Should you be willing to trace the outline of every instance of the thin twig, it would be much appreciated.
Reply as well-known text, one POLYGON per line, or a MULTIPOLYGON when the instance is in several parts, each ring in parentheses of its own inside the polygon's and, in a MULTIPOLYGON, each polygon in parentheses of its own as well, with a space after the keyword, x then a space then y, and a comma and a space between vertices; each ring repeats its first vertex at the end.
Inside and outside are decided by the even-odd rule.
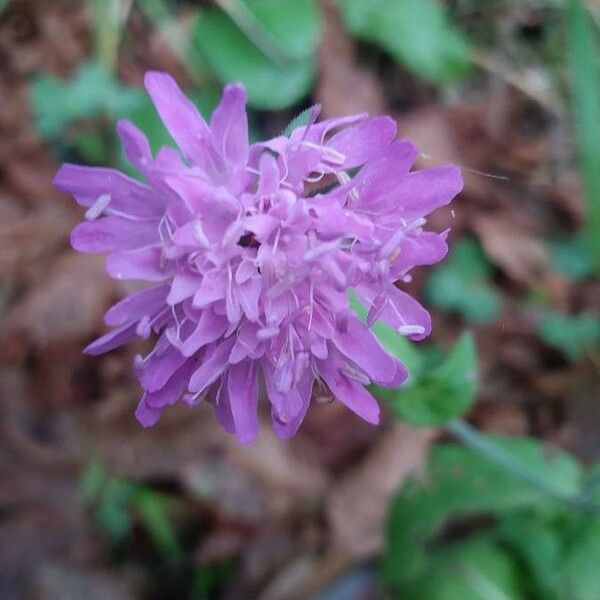
POLYGON ((262 24, 248 8, 244 3, 239 0, 213 0, 222 10, 226 12, 253 45, 269 60, 277 66, 282 67, 287 62, 287 58, 277 42, 272 35, 262 24))
POLYGON ((566 494, 552 485, 549 481, 530 468, 501 447, 488 437, 482 434, 475 428, 462 419, 455 419, 447 425, 447 429, 466 445, 477 451, 512 475, 528 483, 540 491, 558 501, 571 507, 584 512, 597 512, 600 507, 592 505, 585 497, 566 494))

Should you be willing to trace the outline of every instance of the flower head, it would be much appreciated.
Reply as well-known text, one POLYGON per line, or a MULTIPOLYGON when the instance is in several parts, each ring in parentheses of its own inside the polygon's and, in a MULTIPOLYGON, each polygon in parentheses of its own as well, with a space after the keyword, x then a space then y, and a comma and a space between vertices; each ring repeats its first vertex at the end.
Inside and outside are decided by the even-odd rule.
POLYGON ((141 183, 115 170, 64 164, 54 182, 87 209, 85 221, 72 230, 72 247, 83 252, 109 252, 105 267, 112 278, 146 281, 150 286, 121 300, 106 313, 104 321, 114 329, 88 346, 85 352, 96 355, 114 349, 136 336, 158 336, 154 348, 146 357, 136 356, 134 368, 144 391, 135 415, 144 426, 154 425, 164 409, 182 398, 191 406, 204 399, 213 405, 220 424, 243 443, 253 441, 258 431, 257 408, 261 381, 271 406, 273 426, 279 437, 289 438, 296 432, 308 409, 315 381, 367 422, 378 423, 379 405, 364 387, 371 382, 396 388, 408 376, 403 365, 386 352, 368 328, 381 319, 415 341, 427 337, 431 328, 429 313, 394 283, 408 279, 412 267, 437 263, 447 254, 446 235, 423 230, 427 213, 448 203, 462 188, 460 171, 453 165, 410 172, 418 152, 408 140, 394 141, 397 129, 392 118, 360 115, 316 122, 319 110, 313 109, 308 123, 287 135, 250 145, 245 108, 246 94, 241 84, 226 85, 222 99, 208 124, 168 74, 149 71, 144 80, 149 94, 180 152, 165 146, 153 157, 146 136, 130 122, 120 121, 117 129, 129 162, 139 170, 147 183, 141 183), (369 311, 366 325, 349 308, 348 294, 351 289, 369 311))

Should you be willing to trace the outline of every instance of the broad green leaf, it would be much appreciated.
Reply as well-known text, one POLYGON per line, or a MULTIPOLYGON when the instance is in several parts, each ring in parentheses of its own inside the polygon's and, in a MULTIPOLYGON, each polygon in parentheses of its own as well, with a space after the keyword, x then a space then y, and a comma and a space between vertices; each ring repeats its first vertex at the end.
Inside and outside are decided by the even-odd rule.
POLYGON ((433 305, 442 310, 459 312, 466 320, 475 323, 483 323, 491 321, 497 317, 501 308, 501 297, 488 280, 491 273, 491 268, 480 246, 474 239, 466 238, 455 245, 446 262, 434 269, 428 278, 425 291, 428 298, 433 305))
POLYGON ((471 539, 448 548, 439 550, 433 553, 425 576, 416 581, 406 584, 400 588, 401 597, 413 600, 514 600, 521 597, 518 565, 515 560, 492 539, 481 537, 477 539, 471 539))
POLYGON ((542 594, 546 600, 561 600, 558 591, 561 586, 561 573, 563 558, 563 542, 559 525, 555 520, 550 520, 531 509, 514 514, 502 515, 499 526, 499 534, 505 546, 509 547, 512 552, 525 566, 529 575, 527 585, 532 595, 542 594))
MULTIPOLYGON (((391 582, 400 583, 417 579, 426 573, 428 567, 427 548, 446 521, 486 515, 499 515, 511 510, 534 508, 549 513, 565 509, 550 497, 531 485, 515 477, 472 449, 455 444, 440 444, 431 452, 425 479, 410 478, 392 502, 387 529, 388 549, 384 564, 385 578, 391 582)), ((568 455, 559 451, 550 454, 538 441, 531 439, 499 439, 495 442, 529 468, 538 472, 550 481, 555 489, 567 495, 573 495, 579 491, 582 475, 580 466, 568 455)))
POLYGON ((31 83, 30 94, 36 117, 36 128, 40 136, 47 139, 59 136, 70 124, 78 120, 94 118, 102 114, 122 116, 136 109, 144 101, 145 93, 140 89, 128 88, 122 85, 99 64, 92 62, 83 65, 71 80, 61 80, 51 76, 41 75, 31 83))
POLYGON ((550 241, 550 247, 553 263, 560 272, 570 279, 577 281, 588 277, 592 275, 593 271, 590 248, 585 239, 582 235, 573 235, 556 238, 550 241))
POLYGON ((415 384, 386 394, 395 415, 401 419, 415 425, 437 425, 445 423, 462 414, 470 407, 474 399, 477 387, 477 359, 474 339, 470 333, 464 333, 442 364, 433 370, 422 375, 415 384))
POLYGON ((566 14, 568 55, 571 84, 572 105, 581 171, 587 202, 587 239, 591 254, 592 262, 596 270, 600 269, 600 126, 600 68, 597 61, 599 50, 598 45, 593 35, 591 19, 582 0, 568 0, 566 14))
POLYGON ((585 356, 586 351, 597 348, 600 344, 600 317, 595 315, 583 314, 569 316, 556 313, 548 313, 541 320, 538 326, 538 331, 544 342, 562 352, 569 361, 575 362, 585 356))
POLYGON ((457 79, 468 73, 471 65, 469 44, 464 36, 450 24, 442 6, 434 0, 337 0, 349 30, 357 36, 380 45, 417 75, 435 83, 446 83, 457 79))
POLYGON ((202 12, 196 24, 194 36, 198 48, 222 82, 241 81, 247 87, 250 105, 264 109, 277 109, 292 105, 308 93, 314 76, 314 53, 319 37, 319 14, 313 0, 248 0, 244 5, 261 29, 255 34, 269 40, 278 51, 276 56, 267 56, 263 48, 257 47, 256 40, 251 41, 230 16, 218 9, 202 12))
POLYGON ((578 537, 565 558, 565 586, 566 596, 575 600, 598 600, 600 593, 600 517, 589 519, 589 525, 582 535, 578 537))

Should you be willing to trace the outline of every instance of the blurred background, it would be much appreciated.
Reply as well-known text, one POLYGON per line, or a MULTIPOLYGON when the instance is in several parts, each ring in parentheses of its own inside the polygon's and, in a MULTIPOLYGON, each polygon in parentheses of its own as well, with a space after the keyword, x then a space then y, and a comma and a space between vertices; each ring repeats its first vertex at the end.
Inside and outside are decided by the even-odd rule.
POLYGON ((600 226, 600 7, 596 1, 565 0, 0 0, 0 599, 215 599, 600 600, 600 226), (421 150, 420 167, 452 162, 464 167, 466 189, 450 207, 435 212, 429 225, 440 231, 450 227, 450 257, 438 267, 416 270, 409 289, 433 311, 434 333, 428 341, 412 346, 381 330, 385 342, 408 363, 412 377, 404 388, 381 396, 385 415, 380 428, 365 424, 339 404, 314 405, 300 433, 288 444, 275 439, 265 420, 257 443, 242 447, 218 428, 210 408, 175 407, 151 430, 142 430, 133 417, 139 391, 130 365, 143 342, 95 359, 81 355, 82 348, 103 331, 102 314, 128 287, 105 276, 102 257, 76 254, 68 245, 69 231, 83 216, 73 201, 52 189, 51 179, 61 161, 128 168, 115 139, 116 118, 130 118, 149 135, 154 150, 170 142, 140 84, 149 68, 172 72, 207 117, 217 101, 224 82, 241 80, 249 90, 251 136, 256 139, 279 134, 305 107, 321 102, 325 117, 366 111, 396 117, 400 136, 412 138, 421 150))

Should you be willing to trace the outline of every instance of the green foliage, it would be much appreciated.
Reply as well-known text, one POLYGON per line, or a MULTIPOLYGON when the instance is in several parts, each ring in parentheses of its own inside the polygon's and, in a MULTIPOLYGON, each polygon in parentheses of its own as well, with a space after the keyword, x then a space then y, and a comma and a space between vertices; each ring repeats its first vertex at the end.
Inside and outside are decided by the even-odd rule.
POLYGON ((31 101, 35 112, 36 128, 41 137, 47 139, 57 137, 73 122, 105 115, 124 115, 136 109, 143 102, 144 94, 142 90, 124 87, 107 71, 99 64, 92 62, 84 63, 72 79, 64 81, 49 75, 41 75, 34 79, 30 88, 31 101))
MULTIPOLYGON (((383 562, 384 581, 403 597, 419 599, 444 599, 519 598, 592 600, 600 587, 600 571, 596 567, 600 558, 600 518, 597 513, 579 513, 523 480, 516 478, 474 450, 454 444, 439 444, 431 453, 425 478, 409 478, 392 503, 387 528, 387 548, 383 562)), ((580 465, 566 453, 557 451, 551 454, 535 439, 499 439, 494 441, 504 451, 546 479, 549 485, 566 495, 575 496, 583 491, 584 473, 580 465)))
POLYGON ((560 272, 570 279, 576 281, 584 279, 593 274, 593 266, 590 248, 585 239, 582 235, 567 236, 558 237, 550 241, 550 249, 553 263, 560 272))
MULTIPOLYGON (((378 396, 387 399, 396 417, 418 426, 443 424, 464 413, 471 405, 474 399, 477 387, 477 359, 475 343, 472 334, 468 332, 463 333, 453 349, 446 355, 433 352, 429 349, 420 349, 383 322, 378 321, 370 328, 386 350, 406 365, 409 376, 401 388, 393 390, 372 386, 378 396)), ((366 321, 367 312, 352 292, 349 297, 350 305, 362 322, 366 321)))
POLYGON ((256 108, 275 109, 290 106, 308 94, 314 77, 314 54, 319 36, 320 19, 314 0, 249 0, 245 2, 231 2, 232 9, 228 14, 221 10, 211 10, 202 12, 195 27, 195 41, 201 53, 219 78, 223 81, 242 81, 248 90, 250 104, 256 108))
POLYGON ((465 542, 456 544, 451 548, 438 551, 431 560, 429 575, 412 583, 406 588, 409 592, 405 597, 415 600, 506 600, 518 599, 518 566, 509 554, 502 549, 488 542, 486 538, 474 538, 465 542))
MULTIPOLYGON (((161 121, 152 103, 144 90, 125 86, 97 62, 87 62, 68 81, 45 75, 38 76, 29 87, 35 114, 36 129, 42 138, 50 140, 59 140, 66 144, 68 150, 74 151, 86 161, 93 164, 110 164, 119 159, 119 167, 133 175, 135 171, 126 161, 116 136, 115 122, 118 117, 131 120, 146 134, 154 152, 164 145, 175 145, 161 121)), ((192 92, 190 96, 204 115, 209 115, 218 102, 218 93, 214 90, 200 94, 192 92)))
POLYGON ((110 476, 99 462, 92 461, 81 476, 80 493, 83 502, 91 510, 96 527, 106 535, 112 548, 116 548, 124 544, 131 533, 136 521, 143 527, 164 559, 169 563, 178 564, 183 560, 184 554, 168 516, 168 510, 173 503, 168 497, 151 489, 117 477, 110 476))
POLYGON ((385 394, 395 415, 399 418, 415 425, 439 425, 445 423, 467 411, 474 399, 477 387, 477 360, 475 344, 472 334, 465 332, 440 365, 421 374, 406 387, 385 394))
POLYGON ((491 274, 491 268, 480 245, 474 239, 466 238, 456 244, 451 252, 447 261, 432 271, 428 279, 426 287, 426 295, 431 303, 438 308, 445 311, 455 311, 468 321, 475 323, 484 323, 495 319, 499 314, 501 307, 501 299, 499 294, 488 280, 491 274))
POLYGON ((593 35, 591 20, 584 3, 580 0, 567 0, 566 25, 572 104, 580 163, 580 168, 587 200, 587 240, 591 253, 592 262, 596 270, 600 269, 600 129, 597 125, 600 121, 600 68, 598 64, 598 45, 593 35))
POLYGON ((434 0, 337 0, 349 31, 361 38, 379 45, 419 76, 434 83, 444 84, 459 79, 468 73, 470 69, 469 45, 465 37, 449 23, 447 16, 440 4, 434 0))
POLYGON ((556 313, 547 313, 540 321, 538 325, 538 331, 544 342, 562 352, 569 361, 575 362, 584 357, 587 351, 598 348, 600 344, 600 317, 596 315, 582 314, 569 316, 556 313))

